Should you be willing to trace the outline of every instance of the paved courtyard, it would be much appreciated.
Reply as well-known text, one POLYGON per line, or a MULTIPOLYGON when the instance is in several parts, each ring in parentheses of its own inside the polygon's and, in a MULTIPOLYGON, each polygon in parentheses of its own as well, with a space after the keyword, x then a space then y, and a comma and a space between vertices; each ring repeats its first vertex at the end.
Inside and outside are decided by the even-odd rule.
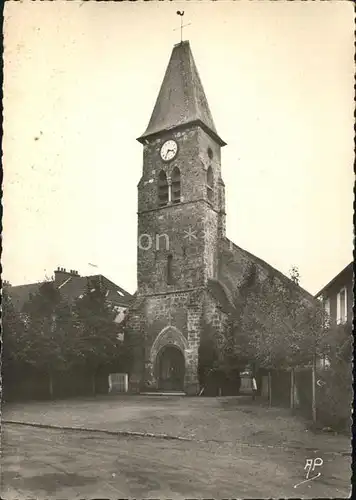
POLYGON ((348 497, 350 493, 351 463, 350 441, 346 436, 314 434, 306 429, 303 420, 291 415, 288 410, 264 407, 248 398, 190 398, 141 396, 125 397, 108 396, 88 399, 4 405, 2 443, 2 497, 7 499, 40 498, 166 498, 174 499, 193 498, 335 497, 348 497), (317 479, 295 486, 306 479, 305 461, 317 457, 324 462, 310 477, 320 472, 317 479), (103 432, 129 431, 181 437, 185 440, 107 434, 103 432), (42 428, 9 422, 23 422, 94 430, 85 431, 42 428))

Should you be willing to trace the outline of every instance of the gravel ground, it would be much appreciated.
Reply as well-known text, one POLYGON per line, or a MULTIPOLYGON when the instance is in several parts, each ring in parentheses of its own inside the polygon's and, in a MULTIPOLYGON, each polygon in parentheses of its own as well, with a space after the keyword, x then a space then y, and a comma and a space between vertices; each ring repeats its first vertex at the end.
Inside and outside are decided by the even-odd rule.
POLYGON ((105 396, 94 398, 86 398, 49 402, 37 402, 10 404, 3 404, 3 420, 30 422, 59 426, 92 428, 102 430, 144 432, 177 436, 204 441, 217 441, 229 443, 233 445, 237 443, 268 448, 273 447, 296 448, 307 450, 321 450, 328 453, 344 453, 351 452, 351 443, 348 437, 340 435, 316 434, 306 429, 304 420, 292 415, 289 410, 278 408, 267 408, 259 402, 253 402, 247 397, 215 398, 199 398, 156 396, 105 396))
POLYGON ((5 424, 2 431, 2 468, 1 497, 7 500, 43 499, 124 498, 153 498, 180 500, 191 498, 333 498, 347 498, 350 493, 350 458, 339 455, 316 454, 297 449, 291 452, 282 448, 268 449, 212 442, 191 442, 161 439, 116 437, 98 432, 63 431, 50 429, 41 429, 28 426, 5 424), (305 459, 319 456, 324 462, 320 470, 322 474, 315 480, 300 484, 305 478, 305 459))

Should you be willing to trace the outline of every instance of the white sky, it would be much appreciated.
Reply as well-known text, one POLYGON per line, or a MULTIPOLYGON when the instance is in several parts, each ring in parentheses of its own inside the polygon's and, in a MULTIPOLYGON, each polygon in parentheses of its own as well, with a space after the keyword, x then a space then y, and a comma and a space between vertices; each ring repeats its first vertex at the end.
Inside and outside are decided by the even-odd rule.
POLYGON ((302 285, 312 293, 316 292, 352 260, 352 248, 354 64, 353 6, 351 2, 331 1, 147 2, 113 2, 25 1, 5 4, 4 157, 4 200, 3 277, 13 284, 34 282, 51 275, 57 266, 78 270, 80 274, 100 272, 132 293, 136 288, 136 233, 137 187, 142 167, 142 146, 135 140, 147 126, 174 43, 179 41, 177 9, 185 9, 185 22, 193 23, 185 30, 185 39, 189 39, 219 135, 229 144, 223 150, 222 167, 227 203, 227 236, 236 243, 287 274, 292 264, 299 267, 302 285))

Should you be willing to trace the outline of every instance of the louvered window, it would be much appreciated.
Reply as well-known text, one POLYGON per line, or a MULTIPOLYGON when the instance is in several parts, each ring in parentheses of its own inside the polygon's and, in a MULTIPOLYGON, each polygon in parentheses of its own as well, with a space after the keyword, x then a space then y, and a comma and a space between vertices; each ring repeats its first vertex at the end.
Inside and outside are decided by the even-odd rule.
POLYGON ((169 198, 169 190, 167 178, 165 171, 161 171, 159 175, 158 184, 158 202, 159 206, 164 206, 168 204, 169 198))
POLYGON ((171 177, 172 182, 171 187, 172 191, 171 192, 172 196, 171 197, 172 203, 179 203, 181 200, 181 189, 180 170, 176 167, 175 167, 172 173, 172 179, 171 177))

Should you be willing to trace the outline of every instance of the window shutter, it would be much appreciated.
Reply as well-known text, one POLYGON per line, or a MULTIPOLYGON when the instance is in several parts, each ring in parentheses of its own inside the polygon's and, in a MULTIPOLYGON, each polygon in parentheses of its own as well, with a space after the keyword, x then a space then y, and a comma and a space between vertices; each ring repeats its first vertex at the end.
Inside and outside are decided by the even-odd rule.
POLYGON ((167 177, 164 171, 159 172, 158 185, 158 202, 159 206, 163 206, 167 205, 169 200, 168 185, 167 177))
POLYGON ((175 167, 172 174, 172 179, 171 190, 172 188, 171 201, 174 203, 179 203, 181 200, 181 184, 180 173, 179 168, 175 167))
POLYGON ((341 312, 342 316, 343 323, 347 321, 347 290, 345 287, 342 291, 343 295, 343 311, 341 312))
POLYGON ((341 300, 340 291, 337 295, 337 307, 336 320, 337 324, 340 324, 341 320, 341 300))
POLYGON ((347 293, 346 288, 342 288, 338 294, 337 295, 337 324, 345 323, 347 319, 347 293))

